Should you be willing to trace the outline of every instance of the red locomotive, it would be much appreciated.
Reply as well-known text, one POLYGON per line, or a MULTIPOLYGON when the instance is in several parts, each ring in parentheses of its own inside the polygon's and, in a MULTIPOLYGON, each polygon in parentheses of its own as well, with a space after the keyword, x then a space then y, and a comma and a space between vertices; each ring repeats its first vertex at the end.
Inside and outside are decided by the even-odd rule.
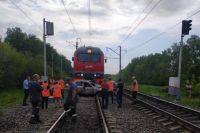
POLYGON ((80 47, 74 52, 73 63, 74 61, 73 68, 73 75, 75 80, 85 79, 90 80, 94 80, 98 81, 103 79, 104 73, 104 55, 102 51, 97 47, 93 47, 90 46, 86 47, 80 47))

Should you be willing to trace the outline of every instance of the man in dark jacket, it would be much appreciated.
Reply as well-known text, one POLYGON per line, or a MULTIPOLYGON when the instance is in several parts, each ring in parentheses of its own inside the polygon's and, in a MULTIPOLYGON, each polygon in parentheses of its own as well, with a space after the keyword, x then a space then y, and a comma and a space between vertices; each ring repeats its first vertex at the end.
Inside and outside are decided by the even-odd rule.
POLYGON ((40 124, 41 120, 39 118, 39 106, 42 99, 42 95, 41 94, 42 88, 39 83, 40 76, 38 74, 34 74, 33 76, 33 80, 29 83, 30 94, 30 98, 32 106, 32 115, 30 120, 29 123, 34 124, 38 123, 39 122, 40 124))
POLYGON ((64 108, 66 112, 67 112, 69 116, 71 116, 75 118, 77 116, 76 111, 76 105, 78 101, 78 90, 77 86, 73 81, 73 79, 70 79, 69 83, 68 94, 66 100, 64 104, 64 108))
POLYGON ((108 100, 109 94, 108 90, 109 88, 108 84, 106 80, 105 78, 101 84, 102 90, 101 89, 102 97, 102 107, 103 109, 107 109, 108 107, 108 102, 109 98, 108 100))
POLYGON ((117 85, 117 98, 118 108, 121 108, 122 104, 122 100, 123 90, 124 85, 122 81, 120 80, 122 79, 119 79, 117 85))

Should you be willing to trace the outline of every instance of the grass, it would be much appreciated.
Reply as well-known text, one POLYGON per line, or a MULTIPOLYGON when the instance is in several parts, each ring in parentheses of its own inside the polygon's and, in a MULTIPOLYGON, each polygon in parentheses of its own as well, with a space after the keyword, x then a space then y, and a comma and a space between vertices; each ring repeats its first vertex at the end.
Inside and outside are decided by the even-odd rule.
POLYGON ((0 115, 4 114, 3 113, 3 109, 10 107, 14 105, 16 105, 16 104, 21 102, 22 104, 23 94, 24 96, 23 91, 23 89, 19 89, 15 88, 16 89, 1 89, 0 92, 0 102, 1 100, 0 105, 0 115))
MULTIPOLYGON (((172 96, 168 95, 168 90, 167 86, 160 86, 144 85, 140 85, 139 90, 139 92, 149 95, 156 96, 156 97, 160 97, 162 99, 170 101, 174 101, 175 100, 175 96, 172 96)), ((198 109, 200 109, 200 98, 198 97, 193 97, 193 96, 190 98, 187 96, 185 91, 184 88, 182 88, 181 93, 181 99, 180 104, 186 106, 198 109)), ((130 86, 127 86, 127 88, 130 88, 130 86)))

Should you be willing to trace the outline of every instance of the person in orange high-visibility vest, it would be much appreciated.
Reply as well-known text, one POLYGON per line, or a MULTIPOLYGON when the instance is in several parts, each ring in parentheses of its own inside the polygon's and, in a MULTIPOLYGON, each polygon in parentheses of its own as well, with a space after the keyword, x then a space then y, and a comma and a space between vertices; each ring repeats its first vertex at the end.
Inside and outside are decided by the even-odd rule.
POLYGON ((61 93, 63 100, 64 98, 64 89, 65 87, 64 80, 59 80, 59 84, 61 85, 61 93))
POLYGON ((52 77, 49 81, 49 89, 51 97, 53 94, 53 90, 54 84, 55 82, 53 78, 52 77))
POLYGON ((136 99, 137 93, 139 89, 138 83, 134 75, 132 78, 132 86, 131 84, 132 89, 132 93, 133 103, 136 99))
POLYGON ((61 100, 61 96, 62 98, 61 93, 61 85, 57 82, 55 82, 53 89, 53 95, 55 102, 55 106, 56 108, 59 107, 61 108, 62 107, 61 100))
POLYGON ((48 98, 50 95, 49 88, 48 90, 48 85, 47 81, 44 81, 42 84, 42 89, 43 87, 42 94, 42 109, 44 109, 44 104, 45 106, 46 110, 48 107, 48 98))
POLYGON ((108 86, 108 91, 111 98, 111 101, 113 105, 113 95, 114 87, 113 82, 110 78, 107 82, 108 86))

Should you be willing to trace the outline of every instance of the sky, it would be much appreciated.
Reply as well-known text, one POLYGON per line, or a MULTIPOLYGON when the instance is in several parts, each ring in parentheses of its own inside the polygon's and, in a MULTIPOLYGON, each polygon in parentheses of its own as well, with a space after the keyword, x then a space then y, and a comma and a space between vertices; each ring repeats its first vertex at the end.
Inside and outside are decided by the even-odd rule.
MULTIPOLYGON (((30 34, 34 34, 42 40, 43 30, 43 17, 46 21, 50 21, 54 23, 54 36, 48 36, 46 42, 51 44, 59 53, 64 55, 67 59, 71 60, 75 49, 74 45, 77 39, 80 46, 92 46, 99 47, 104 53, 107 58, 107 62, 105 65, 105 73, 110 74, 116 74, 119 70, 119 57, 116 53, 119 53, 119 45, 122 49, 122 69, 126 67, 130 63, 133 58, 156 53, 160 53, 171 46, 174 42, 180 42, 181 28, 181 21, 185 19, 192 19, 192 30, 190 31, 190 35, 194 34, 200 36, 200 0, 121 0, 0 0, 0 37, 5 38, 6 34, 5 34, 8 27, 20 27, 22 31, 30 34), (115 53, 110 50, 111 49, 117 52, 115 53), (89 16, 89 10, 91 15, 89 16)), ((189 36, 185 36, 183 41, 186 41, 189 36)))

